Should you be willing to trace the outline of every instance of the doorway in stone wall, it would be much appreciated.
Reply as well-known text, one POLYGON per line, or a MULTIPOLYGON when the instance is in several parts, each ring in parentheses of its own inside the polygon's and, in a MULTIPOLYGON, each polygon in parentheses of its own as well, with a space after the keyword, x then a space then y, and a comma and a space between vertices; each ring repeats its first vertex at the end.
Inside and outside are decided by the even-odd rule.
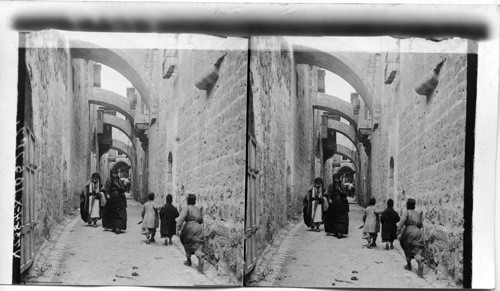
POLYGON ((251 79, 249 74, 247 82, 248 86, 247 91, 247 139, 247 164, 246 179, 245 224, 245 234, 244 257, 245 261, 244 274, 247 275, 254 269, 258 257, 257 240, 256 238, 258 226, 257 193, 258 184, 257 179, 259 171, 257 168, 257 142, 255 136, 255 129, 253 107, 253 95, 249 85, 251 84, 251 79))
POLYGON ((172 194, 172 187, 173 189, 172 182, 172 175, 173 161, 173 157, 171 152, 170 151, 168 155, 167 174, 167 187, 166 185, 167 190, 167 194, 172 194))
POLYGON ((256 190, 257 174, 258 172, 256 168, 256 143, 254 137, 248 136, 248 145, 247 164, 248 162, 247 177, 246 218, 245 225, 245 238, 246 236, 245 245, 245 274, 249 273, 254 267, 257 260, 256 238, 255 237, 257 229, 257 211, 256 190))
POLYGON ((390 197, 389 198, 394 200, 395 192, 394 173, 394 161, 393 157, 391 157, 389 163, 389 193, 390 197))
POLYGON ((23 149, 23 159, 22 166, 23 170, 22 191, 22 215, 20 231, 21 253, 20 272, 22 273, 30 267, 33 261, 35 254, 34 227, 36 226, 35 201, 35 184, 37 166, 35 161, 36 149, 36 139, 33 130, 33 110, 30 78, 26 78, 29 74, 25 65, 24 49, 21 49, 20 56, 19 70, 24 70, 24 75, 20 73, 19 86, 25 87, 19 93, 19 98, 22 98, 24 102, 24 116, 23 139, 22 143, 23 149))

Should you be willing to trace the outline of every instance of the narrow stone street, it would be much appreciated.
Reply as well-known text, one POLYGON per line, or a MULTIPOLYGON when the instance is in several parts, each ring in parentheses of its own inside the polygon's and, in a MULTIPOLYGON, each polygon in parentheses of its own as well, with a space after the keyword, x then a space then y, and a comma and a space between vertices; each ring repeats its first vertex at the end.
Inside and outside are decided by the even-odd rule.
POLYGON ((267 275, 261 282, 254 282, 250 284, 260 286, 342 288, 442 288, 451 287, 447 280, 438 280, 427 266, 424 270, 424 279, 418 277, 416 273, 416 264, 411 272, 404 270, 405 259, 398 241, 394 242, 395 249, 385 251, 385 243, 381 243, 380 233, 377 239, 377 247, 370 249, 366 248, 366 240, 362 239, 362 232, 359 228, 362 224, 363 208, 351 203, 349 217, 350 221, 348 237, 341 239, 326 235, 322 225, 321 232, 310 231, 301 220, 291 229, 281 243, 267 267, 267 275))
POLYGON ((210 264, 206 263, 204 267, 204 275, 196 271, 197 259, 193 256, 193 267, 188 267, 183 264, 185 260, 183 249, 178 237, 173 237, 174 245, 164 246, 158 228, 155 243, 145 244, 145 236, 140 234, 140 226, 142 205, 132 200, 128 200, 128 210, 127 231, 118 235, 110 231, 105 231, 101 225, 101 221, 98 222, 99 228, 94 228, 86 225, 78 216, 73 218, 64 228, 53 242, 52 246, 47 247, 44 263, 39 266, 38 274, 32 274, 25 283, 29 284, 94 285, 130 285, 153 286, 200 286, 229 285, 229 278, 218 276, 215 270, 210 264))

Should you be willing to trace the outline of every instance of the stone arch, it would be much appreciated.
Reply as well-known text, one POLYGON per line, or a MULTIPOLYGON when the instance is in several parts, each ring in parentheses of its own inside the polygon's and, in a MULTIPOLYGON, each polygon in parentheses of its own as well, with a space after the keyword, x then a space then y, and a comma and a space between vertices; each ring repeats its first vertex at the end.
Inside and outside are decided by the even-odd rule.
POLYGON ((121 168, 129 168, 131 165, 127 161, 121 160, 119 161, 118 161, 112 166, 112 170, 116 170, 116 171, 121 168))
POLYGON ((314 92, 312 96, 312 101, 313 109, 316 109, 326 111, 335 115, 338 115, 347 120, 352 126, 357 127, 356 116, 355 117, 352 104, 332 95, 327 94, 318 92, 314 92))
POLYGON ((373 99, 365 83, 353 69, 338 57, 326 52, 312 48, 300 45, 292 45, 293 49, 295 61, 296 64, 306 64, 322 68, 336 74, 342 78, 354 88, 364 101, 366 105, 373 114, 373 99))
POLYGON ((132 162, 133 159, 133 148, 132 148, 124 143, 115 139, 112 139, 112 142, 110 148, 113 149, 123 152, 132 162))
POLYGON ((111 91, 95 87, 92 88, 90 95, 88 99, 90 103, 99 105, 104 106, 109 109, 118 111, 122 114, 129 120, 132 125, 133 123, 133 112, 130 110, 127 99, 111 91))
POLYGON ((355 128, 340 121, 330 119, 329 121, 328 119, 328 129, 332 129, 348 138, 357 149, 357 141, 355 128))
POLYGON ((103 124, 106 124, 116 128, 121 131, 129 138, 132 143, 132 145, 134 145, 133 141, 133 133, 132 128, 129 122, 120 118, 119 117, 107 114, 103 114, 103 124))
POLYGON ((149 110, 151 110, 150 103, 151 98, 150 97, 149 91, 143 79, 137 71, 132 65, 133 61, 131 60, 127 60, 128 57, 123 53, 119 54, 114 50, 100 47, 88 42, 71 39, 69 40, 71 57, 74 59, 82 59, 89 60, 103 64, 115 70, 121 74, 132 83, 132 85, 136 88, 143 100, 149 110))
POLYGON ((352 165, 348 164, 344 164, 346 165, 342 165, 335 173, 341 173, 352 172, 356 172, 355 168, 352 165))
POLYGON ((336 146, 333 154, 337 154, 344 157, 348 159, 357 167, 358 163, 358 153, 352 150, 345 146, 337 144, 336 146))

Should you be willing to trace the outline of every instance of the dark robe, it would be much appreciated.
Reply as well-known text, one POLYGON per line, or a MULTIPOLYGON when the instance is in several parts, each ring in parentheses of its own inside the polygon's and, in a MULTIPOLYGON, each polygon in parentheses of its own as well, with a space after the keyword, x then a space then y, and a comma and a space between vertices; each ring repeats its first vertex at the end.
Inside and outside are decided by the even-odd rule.
POLYGON ((324 216, 325 232, 329 233, 333 233, 348 234, 349 224, 349 219, 348 215, 349 211, 349 204, 344 190, 342 186, 339 188, 335 188, 334 184, 330 184, 328 191, 328 198, 330 203, 327 211, 324 216))
POLYGON ((167 202, 160 210, 160 219, 161 223, 160 226, 161 237, 169 237, 169 238, 175 235, 176 229, 176 218, 179 217, 179 213, 176 207, 172 205, 173 204, 167 202))
POLYGON ((187 205, 183 210, 177 223, 177 230, 181 231, 180 236, 180 240, 184 247, 187 256, 193 254, 198 250, 203 252, 204 242, 205 244, 202 222, 203 224, 203 220, 202 213, 199 208, 193 205, 187 205))
POLYGON ((310 193, 308 192, 304 198, 303 201, 303 215, 304 223, 305 223, 307 227, 311 227, 311 208, 310 197, 310 193))
POLYGON ((125 230, 127 227, 127 211, 126 213, 127 204, 126 197, 124 193, 126 189, 120 180, 118 180, 114 183, 107 179, 105 188, 106 194, 110 196, 103 210, 102 219, 103 226, 104 228, 125 230))
MULTIPOLYGON (((84 222, 88 222, 90 217, 89 216, 89 210, 91 199, 94 195, 94 198, 99 200, 100 209, 101 217, 102 215, 102 209, 103 209, 101 201, 101 196, 97 194, 92 193, 89 189, 90 185, 86 185, 80 196, 80 211, 81 217, 84 222)), ((101 183, 100 187, 99 192, 105 192, 104 186, 101 183)))
POLYGON ((397 223, 399 222, 400 218, 397 212, 392 208, 387 208, 381 215, 380 220, 382 224, 382 241, 385 242, 390 242, 394 241, 397 237, 397 223))
POLYGON ((424 243, 422 227, 423 226, 421 216, 414 210, 409 210, 404 213, 398 226, 398 229, 401 229, 404 225, 404 229, 401 235, 400 240, 401 247, 403 248, 405 255, 407 259, 417 258, 421 258, 422 253, 424 249, 424 243))

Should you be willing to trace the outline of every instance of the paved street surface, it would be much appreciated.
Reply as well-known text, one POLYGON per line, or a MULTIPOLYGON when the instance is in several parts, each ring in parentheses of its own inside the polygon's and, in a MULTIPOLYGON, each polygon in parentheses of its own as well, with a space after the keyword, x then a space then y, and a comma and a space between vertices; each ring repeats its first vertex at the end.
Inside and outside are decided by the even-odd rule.
POLYGON ((370 249, 366 248, 367 241, 361 238, 363 233, 359 228, 362 224, 363 209, 357 205, 350 204, 350 215, 349 237, 341 239, 326 235, 322 225, 321 232, 310 231, 302 222, 298 222, 283 240, 268 266, 263 279, 259 282, 253 282, 252 286, 308 287, 337 288, 418 288, 453 287, 445 280, 438 280, 431 270, 426 266, 424 270, 424 280, 416 275, 416 263, 412 272, 402 269, 406 262, 398 241, 394 241, 395 249, 391 250, 385 250, 385 242, 383 245, 379 236, 377 240, 377 247, 370 249))
POLYGON ((60 232, 54 244, 42 251, 46 257, 38 270, 37 275, 27 280, 27 284, 39 284, 50 283, 66 285, 139 285, 160 286, 233 285, 237 283, 229 283, 229 278, 217 276, 215 269, 210 264, 205 263, 204 270, 205 274, 198 273, 196 269, 197 259, 193 256, 193 267, 188 267, 183 264, 185 257, 182 246, 178 237, 173 237, 174 245, 164 246, 158 230, 156 236, 156 243, 145 244, 145 236, 140 234, 140 227, 137 223, 141 220, 140 215, 142 207, 139 203, 129 200, 127 210, 128 214, 127 231, 118 235, 110 231, 105 231, 101 225, 101 221, 98 222, 99 227, 95 228, 88 226, 78 217, 71 220, 60 232))

